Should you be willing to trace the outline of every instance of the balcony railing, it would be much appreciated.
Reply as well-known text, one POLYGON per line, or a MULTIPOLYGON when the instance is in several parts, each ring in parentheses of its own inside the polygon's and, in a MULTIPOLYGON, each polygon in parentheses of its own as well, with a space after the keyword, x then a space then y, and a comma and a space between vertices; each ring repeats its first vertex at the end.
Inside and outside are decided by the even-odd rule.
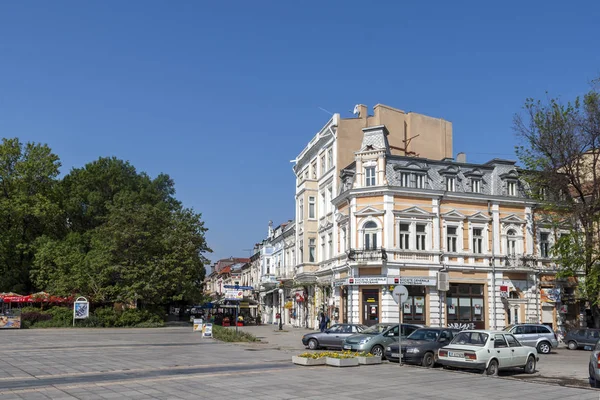
POLYGON ((367 249, 353 249, 349 250, 347 254, 348 260, 353 261, 361 262, 374 261, 387 261, 388 257, 385 249, 383 248, 371 248, 367 249))
POLYGON ((434 255, 437 254, 433 252, 414 250, 390 250, 389 254, 392 259, 396 261, 408 261, 406 260, 415 261, 419 261, 434 262, 434 255))
POLYGON ((530 269, 538 268, 545 269, 552 269, 556 268, 555 263, 548 259, 539 259, 530 255, 510 255, 504 257, 504 266, 511 268, 530 269))

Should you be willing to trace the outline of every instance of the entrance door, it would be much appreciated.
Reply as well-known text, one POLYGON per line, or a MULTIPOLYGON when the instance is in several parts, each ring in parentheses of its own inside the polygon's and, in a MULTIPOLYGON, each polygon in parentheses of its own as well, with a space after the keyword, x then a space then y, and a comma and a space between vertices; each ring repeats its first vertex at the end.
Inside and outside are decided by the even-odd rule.
POLYGON ((363 312, 362 319, 363 324, 369 326, 373 325, 379 322, 379 289, 362 289, 362 308, 363 312))

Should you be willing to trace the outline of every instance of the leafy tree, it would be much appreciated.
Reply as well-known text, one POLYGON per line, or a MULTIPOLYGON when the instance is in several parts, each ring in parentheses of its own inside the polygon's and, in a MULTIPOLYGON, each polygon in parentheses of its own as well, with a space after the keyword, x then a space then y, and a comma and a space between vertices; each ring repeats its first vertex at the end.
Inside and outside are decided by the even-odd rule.
POLYGON ((205 240, 205 229, 200 215, 183 207, 174 197, 174 182, 166 175, 160 175, 153 180, 143 173, 138 173, 129 163, 113 158, 102 158, 80 169, 74 169, 62 182, 61 187, 67 232, 60 238, 45 236, 39 239, 33 275, 36 283, 55 293, 66 294, 76 293, 86 295, 96 302, 118 301, 129 302, 143 302, 157 304, 181 300, 195 301, 201 294, 201 285, 205 274, 203 253, 210 252, 205 240))
POLYGON ((597 327, 600 321, 600 270, 599 225, 600 211, 600 93, 594 84, 591 90, 583 96, 565 104, 555 98, 545 102, 528 99, 525 104, 525 114, 515 116, 515 130, 524 141, 524 145, 517 148, 517 154, 526 167, 525 177, 529 182, 533 194, 541 201, 543 213, 554 218, 555 224, 566 219, 571 227, 571 234, 560 237, 553 249, 553 255, 558 258, 560 269, 559 276, 580 276, 578 291, 581 298, 590 302, 597 327))
POLYGON ((30 267, 34 256, 33 242, 40 236, 56 229, 57 217, 59 213, 55 191, 60 165, 59 159, 47 145, 29 143, 23 144, 16 138, 10 139, 4 138, 0 146, 0 291, 30 292, 34 289, 29 278, 30 267))

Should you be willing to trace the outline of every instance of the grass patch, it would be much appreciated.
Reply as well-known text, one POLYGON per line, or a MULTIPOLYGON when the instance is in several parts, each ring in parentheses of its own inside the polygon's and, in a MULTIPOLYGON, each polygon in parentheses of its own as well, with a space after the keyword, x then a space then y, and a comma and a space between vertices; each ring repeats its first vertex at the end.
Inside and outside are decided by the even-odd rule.
POLYGON ((213 325, 212 330, 213 337, 218 340, 225 342, 255 342, 260 341, 255 336, 247 332, 240 330, 236 331, 235 327, 231 328, 224 327, 216 325, 213 325))

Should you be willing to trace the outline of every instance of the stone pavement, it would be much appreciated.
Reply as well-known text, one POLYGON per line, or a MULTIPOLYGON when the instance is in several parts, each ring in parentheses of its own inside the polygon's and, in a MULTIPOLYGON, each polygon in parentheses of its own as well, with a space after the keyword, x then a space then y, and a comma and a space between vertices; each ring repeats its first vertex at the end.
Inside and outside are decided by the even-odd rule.
POLYGON ((274 326, 242 328, 263 337, 265 342, 257 344, 228 344, 202 338, 190 328, 128 329, 62 329, 1 331, 0 336, 0 400, 21 399, 209 399, 220 397, 257 399, 327 399, 331 398, 372 399, 412 398, 425 399, 502 399, 525 398, 529 400, 566 399, 599 399, 600 391, 524 382, 513 379, 483 377, 479 374, 405 367, 387 363, 379 365, 348 368, 294 366, 289 359, 303 347, 295 343, 305 330, 290 329, 286 332, 278 332, 274 326))

